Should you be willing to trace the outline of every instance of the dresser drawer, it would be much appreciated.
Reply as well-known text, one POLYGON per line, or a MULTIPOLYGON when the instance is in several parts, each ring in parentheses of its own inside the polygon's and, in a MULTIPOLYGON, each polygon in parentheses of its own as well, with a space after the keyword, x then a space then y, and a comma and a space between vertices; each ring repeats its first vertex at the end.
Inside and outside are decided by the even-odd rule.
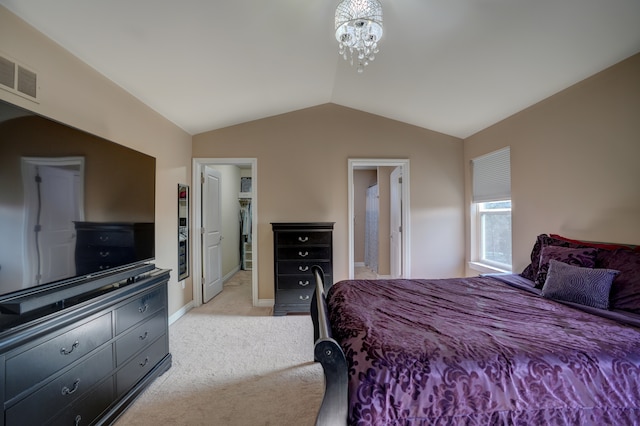
POLYGON ((116 334, 119 334, 137 323, 150 317, 158 311, 163 309, 166 305, 166 292, 162 289, 158 289, 144 294, 133 301, 119 308, 115 312, 116 334))
POLYGON ((113 230, 105 229, 103 230, 83 230, 77 234, 76 246, 81 248, 88 247, 134 247, 134 234, 133 230, 113 230))
POLYGON ((276 254, 278 260, 319 260, 330 261, 331 250, 330 247, 318 246, 311 246, 307 247, 278 247, 276 254))
POLYGON ((55 379, 6 411, 7 426, 18 425, 36 425, 43 424, 62 409, 77 400, 108 375, 113 369, 113 351, 110 345, 55 379))
POLYGON ((117 367, 121 365, 136 353, 165 333, 167 328, 167 318, 164 311, 158 311, 156 314, 146 321, 130 330, 116 341, 116 361, 117 367))
POLYGON ((127 391, 154 367, 160 361, 168 354, 168 347, 166 335, 165 334, 144 350, 133 357, 123 368, 118 371, 116 382, 117 396, 119 396, 127 391))
POLYGON ((111 319, 111 313, 107 314, 65 332, 48 336, 48 340, 21 353, 8 358, 5 365, 6 371, 6 398, 9 399, 32 386, 85 355, 110 340, 112 336, 111 319))
POLYGON ((277 291, 276 296, 276 304, 295 304, 310 305, 310 301, 314 290, 313 286, 309 286, 311 287, 299 290, 281 290, 277 291))
POLYGON ((94 389, 77 401, 67 407, 51 421, 45 424, 47 426, 55 426, 88 425, 110 406, 114 399, 114 388, 113 377, 110 377, 100 384, 94 389))
POLYGON ((321 261, 308 261, 300 260, 298 261, 295 260, 291 261, 281 261, 276 264, 276 274, 280 275, 293 274, 308 274, 312 277, 311 266, 316 265, 322 267, 323 271, 327 272, 330 271, 331 266, 331 262, 321 261))
MULTIPOLYGON (((285 289, 298 290, 311 288, 315 288, 315 281, 314 277, 310 274, 306 275, 282 275, 278 276, 277 283, 277 289, 285 289)), ((331 282, 331 275, 325 275, 325 282, 331 282)))
POLYGON ((332 235, 330 232, 320 231, 293 231, 291 232, 282 232, 277 235, 276 244, 281 245, 293 245, 297 246, 318 245, 330 245, 332 240, 332 235))

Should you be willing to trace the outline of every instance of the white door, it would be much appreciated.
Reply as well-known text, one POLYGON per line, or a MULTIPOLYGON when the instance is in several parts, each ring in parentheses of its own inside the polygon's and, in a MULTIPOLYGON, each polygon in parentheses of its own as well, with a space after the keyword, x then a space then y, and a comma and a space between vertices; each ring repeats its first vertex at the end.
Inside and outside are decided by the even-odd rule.
POLYGON ((209 167, 205 167, 202 192, 203 196, 203 210, 202 215, 203 225, 202 241, 203 265, 203 302, 206 303, 223 290, 223 285, 221 274, 221 248, 220 244, 222 239, 221 222, 221 194, 220 187, 221 173, 209 167))
POLYGON ((83 220, 82 204, 83 170, 81 159, 60 159, 61 166, 53 165, 53 160, 24 159, 24 178, 25 198, 30 214, 27 219, 25 232, 26 250, 35 261, 25 265, 24 281, 26 285, 45 283, 71 277, 76 274, 75 255, 76 234, 74 221, 83 220))
POLYGON ((390 226, 391 230, 390 241, 390 272, 391 278, 400 278, 402 275, 402 167, 396 167, 391 174, 390 181, 390 226))

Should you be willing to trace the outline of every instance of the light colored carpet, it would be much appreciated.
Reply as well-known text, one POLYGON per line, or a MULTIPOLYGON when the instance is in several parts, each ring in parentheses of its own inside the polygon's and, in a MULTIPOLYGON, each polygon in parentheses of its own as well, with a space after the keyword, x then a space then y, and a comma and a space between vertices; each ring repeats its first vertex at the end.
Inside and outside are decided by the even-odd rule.
POLYGON ((250 272, 241 271, 226 283, 223 292, 208 303, 192 310, 170 326, 169 335, 173 364, 170 370, 156 380, 116 422, 115 426, 202 425, 231 425, 296 426, 313 425, 323 396, 324 380, 321 365, 313 362, 313 332, 311 319, 309 315, 272 317, 270 308, 255 308, 251 306, 250 272))

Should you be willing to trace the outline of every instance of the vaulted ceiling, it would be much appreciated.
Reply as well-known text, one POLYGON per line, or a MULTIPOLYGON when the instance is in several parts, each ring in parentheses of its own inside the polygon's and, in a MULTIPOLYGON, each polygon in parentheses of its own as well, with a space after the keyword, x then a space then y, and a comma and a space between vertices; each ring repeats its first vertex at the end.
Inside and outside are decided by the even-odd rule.
POLYGON ((640 51, 640 0, 382 0, 385 32, 376 59, 360 74, 338 55, 333 23, 337 0, 55 0, 0 0, 4 6, 191 135, 211 130, 329 102, 353 108, 463 138, 489 126, 557 92, 640 51))

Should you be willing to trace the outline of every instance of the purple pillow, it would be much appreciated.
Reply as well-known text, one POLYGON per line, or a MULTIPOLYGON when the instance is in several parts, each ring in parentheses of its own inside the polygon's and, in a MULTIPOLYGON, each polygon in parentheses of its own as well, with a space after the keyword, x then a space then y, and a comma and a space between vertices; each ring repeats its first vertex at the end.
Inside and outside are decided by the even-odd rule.
MULTIPOLYGON (((569 241, 553 238, 546 234, 541 234, 537 236, 530 256, 531 262, 523 271, 520 275, 532 281, 536 281, 540 265, 540 260, 541 252, 544 247, 553 246, 576 248, 586 248, 588 247, 569 241)), ((544 282, 542 280, 541 286, 544 282)))
POLYGON ((609 295, 614 278, 619 274, 619 271, 608 269, 596 269, 580 267, 568 264, 551 259, 549 264, 549 268, 546 280, 542 289, 542 296, 546 298, 570 302, 602 309, 608 309, 609 305, 609 295))
POLYGON ((627 249, 619 249, 612 252, 603 261, 603 267, 620 271, 620 273, 613 282, 610 299, 612 309, 619 309, 633 312, 640 313, 640 252, 627 249))
POLYGON ((540 256, 540 262, 535 282, 537 287, 541 288, 545 283, 549 266, 549 262, 551 259, 575 266, 590 268, 594 268, 598 249, 594 248, 574 248, 558 246, 547 246, 542 248, 540 256))

